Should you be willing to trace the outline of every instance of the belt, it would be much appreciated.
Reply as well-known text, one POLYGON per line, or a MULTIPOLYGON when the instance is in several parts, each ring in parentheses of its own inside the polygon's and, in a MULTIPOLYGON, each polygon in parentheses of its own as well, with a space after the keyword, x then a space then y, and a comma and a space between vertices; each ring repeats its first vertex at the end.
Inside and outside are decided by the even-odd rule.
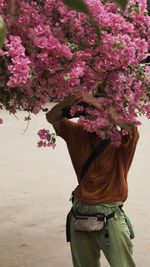
MULTIPOLYGON (((104 223, 105 227, 104 226, 105 230, 105 244, 108 248, 109 244, 109 234, 108 230, 107 225, 108 220, 114 217, 115 216, 115 212, 113 212, 104 217, 105 225, 104 223)), ((70 242, 71 240, 70 225, 70 218, 73 213, 74 213, 73 208, 73 206, 67 216, 66 221, 66 242, 70 242)), ((123 206, 122 204, 118 206, 122 211, 123 212, 124 212, 122 208, 123 206)))

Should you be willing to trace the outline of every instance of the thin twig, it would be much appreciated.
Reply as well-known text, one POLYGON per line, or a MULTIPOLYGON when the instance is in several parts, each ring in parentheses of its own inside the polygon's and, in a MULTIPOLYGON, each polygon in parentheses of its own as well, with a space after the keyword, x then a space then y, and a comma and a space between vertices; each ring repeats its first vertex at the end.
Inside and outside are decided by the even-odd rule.
MULTIPOLYGON (((23 132, 23 136, 25 134, 29 127, 30 119, 29 120, 27 121, 27 125, 24 131, 23 132)), ((30 118, 30 112, 29 111, 29 116, 28 117, 30 118)))
POLYGON ((16 114, 12 113, 15 117, 18 121, 19 120, 16 114))

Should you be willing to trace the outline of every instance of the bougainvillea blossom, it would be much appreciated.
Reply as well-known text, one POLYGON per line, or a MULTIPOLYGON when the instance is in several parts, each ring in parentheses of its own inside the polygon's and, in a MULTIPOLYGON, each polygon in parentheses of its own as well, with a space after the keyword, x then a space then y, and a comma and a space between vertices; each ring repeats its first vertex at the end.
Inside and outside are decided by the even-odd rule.
POLYGON ((38 136, 40 137, 40 141, 37 142, 37 146, 40 148, 41 147, 52 147, 54 149, 56 145, 55 142, 56 141, 55 138, 55 134, 51 133, 49 132, 51 131, 44 129, 42 129, 38 131, 38 136))
MULTIPOLYGON (((128 124, 139 124, 138 117, 139 114, 145 114, 149 119, 150 115, 150 80, 149 78, 150 68, 140 64, 147 56, 148 48, 150 44, 150 19, 147 11, 146 0, 130 0, 124 14, 116 4, 100 0, 85 0, 88 6, 90 11, 97 22, 100 32, 100 41, 94 27, 91 26, 90 17, 82 13, 78 13, 73 10, 69 10, 60 0, 30 1, 16 0, 16 4, 15 13, 13 19, 9 13, 9 1, 1 1, 0 13, 9 27, 3 48, 0 52, 0 97, 1 107, 15 113, 17 109, 22 109, 37 114, 44 106, 46 102, 53 98, 62 99, 68 95, 75 88, 79 88, 91 94, 99 84, 103 87, 109 99, 109 103, 106 103, 105 109, 110 105, 115 105, 126 123, 123 134, 127 133, 128 124)), ((87 131, 94 131, 104 139, 108 134, 112 138, 113 142, 119 144, 119 139, 120 131, 115 128, 110 132, 107 128, 108 120, 108 114, 104 114, 98 113, 92 120, 88 118, 84 117, 79 118, 79 121, 87 131)))

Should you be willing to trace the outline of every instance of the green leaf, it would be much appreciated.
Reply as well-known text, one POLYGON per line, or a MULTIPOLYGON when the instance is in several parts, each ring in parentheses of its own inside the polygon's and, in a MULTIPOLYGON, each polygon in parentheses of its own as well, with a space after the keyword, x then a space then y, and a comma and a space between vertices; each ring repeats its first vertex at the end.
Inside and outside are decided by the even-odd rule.
POLYGON ((112 46, 112 50, 116 50, 116 44, 113 44, 112 46))
POLYGON ((125 9, 129 1, 130 0, 113 0, 117 5, 121 7, 124 12, 125 10, 125 9))
POLYGON ((52 142, 55 143, 56 141, 55 137, 52 137, 52 142))
POLYGON ((3 19, 0 15, 0 48, 2 48, 4 44, 4 40, 7 32, 7 27, 3 20, 3 19))
POLYGON ((82 12, 88 15, 90 14, 90 12, 87 6, 84 1, 85 0, 61 0, 64 4, 68 6, 68 8, 76 10, 78 12, 82 12))
POLYGON ((138 15, 139 13, 139 8, 137 7, 135 7, 134 10, 138 15))
POLYGON ((48 142, 51 141, 51 137, 50 133, 47 137, 47 140, 48 142))
POLYGON ((68 73, 65 77, 64 75, 64 80, 69 80, 70 78, 69 74, 68 73))
POLYGON ((148 16, 148 11, 145 11, 144 14, 144 16, 148 16))

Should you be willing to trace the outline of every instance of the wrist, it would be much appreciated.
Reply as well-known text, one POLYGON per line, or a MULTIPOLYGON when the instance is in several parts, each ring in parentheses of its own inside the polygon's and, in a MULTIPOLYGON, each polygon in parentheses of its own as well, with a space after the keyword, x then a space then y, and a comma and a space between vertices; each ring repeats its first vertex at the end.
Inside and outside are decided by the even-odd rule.
POLYGON ((94 97, 92 97, 92 99, 90 100, 92 100, 90 104, 95 108, 100 111, 103 111, 104 110, 103 106, 101 102, 101 99, 98 99, 94 97))

